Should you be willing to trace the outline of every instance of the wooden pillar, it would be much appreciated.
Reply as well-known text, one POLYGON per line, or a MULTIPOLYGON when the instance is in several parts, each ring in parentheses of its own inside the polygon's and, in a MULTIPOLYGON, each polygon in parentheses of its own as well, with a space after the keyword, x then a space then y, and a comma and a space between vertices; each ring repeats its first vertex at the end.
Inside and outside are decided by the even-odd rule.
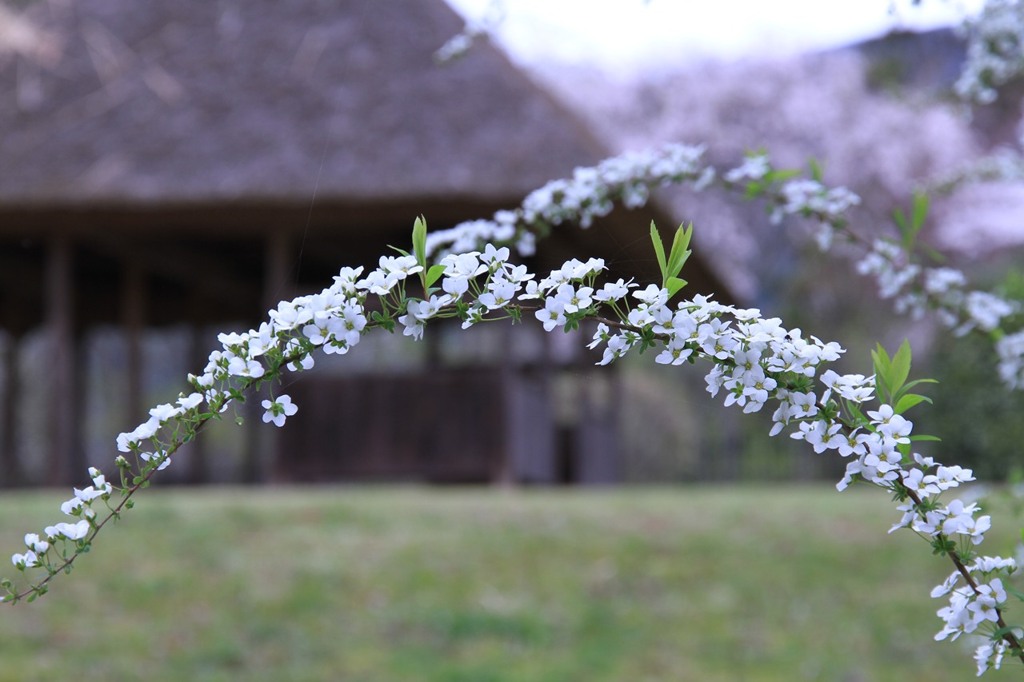
MULTIPOLYGON (((185 446, 187 455, 185 477, 185 483, 192 485, 197 485, 209 482, 209 472, 207 438, 200 435, 185 446)), ((189 330, 188 349, 188 356, 190 365, 196 373, 200 372, 205 366, 208 360, 210 350, 205 343, 202 326, 191 326, 189 330)))
POLYGON ((573 453, 579 484, 606 485, 620 482, 622 477, 620 457, 618 396, 616 392, 619 387, 616 381, 617 369, 614 365, 600 370, 575 365, 573 371, 577 376, 575 399, 579 407, 578 420, 574 425, 573 453))
POLYGON ((263 317, 266 317, 266 312, 280 301, 287 298, 292 298, 294 288, 289 280, 292 260, 290 235, 282 230, 276 230, 267 234, 264 245, 264 286, 262 294, 263 317))
POLYGON ((146 286, 145 275, 140 265, 131 259, 124 263, 121 302, 121 322, 125 345, 126 379, 125 392, 126 398, 125 417, 122 421, 126 428, 142 422, 146 407, 144 403, 143 384, 142 332, 145 324, 146 286))
MULTIPOLYGON (((241 478, 243 483, 257 483, 266 480, 270 461, 276 455, 278 439, 277 429, 262 423, 262 399, 269 394, 266 390, 249 395, 244 412, 246 423, 241 478)), ((261 318, 254 323, 258 325, 267 318, 267 312, 281 300, 292 297, 293 289, 289 282, 290 265, 292 261, 290 250, 290 237, 285 230, 275 230, 266 234, 264 241, 264 278, 261 296, 262 312, 261 318)))
POLYGON ((50 346, 48 362, 50 405, 50 441, 47 456, 47 483, 53 485, 69 485, 73 474, 70 469, 76 442, 75 426, 79 395, 75 389, 75 350, 73 324, 73 246, 68 236, 55 236, 49 240, 46 267, 46 321, 50 346))
POLYGON ((525 383, 523 363, 513 354, 513 335, 519 333, 529 333, 530 327, 507 325, 499 339, 499 358, 487 360, 498 364, 496 378, 499 383, 496 394, 501 401, 501 423, 490 426, 500 429, 502 445, 497 462, 492 463, 492 473, 491 482, 503 487, 510 487, 524 482, 526 471, 521 460, 520 445, 525 434, 513 432, 522 429, 533 429, 532 425, 519 423, 517 409, 517 399, 525 383))
POLYGON ((17 451, 18 429, 18 397, 21 391, 18 357, 19 338, 12 334, 7 334, 3 346, 2 364, 4 379, 0 410, 0 433, 3 437, 0 441, 0 484, 4 487, 16 487, 26 484, 24 470, 17 451))
POLYGON ((721 409, 720 404, 714 412, 709 411, 709 404, 701 408, 703 412, 696 475, 697 480, 704 482, 737 480, 740 472, 743 442, 741 431, 742 425, 739 421, 740 413, 734 409, 721 409))
POLYGON ((89 371, 89 356, 88 331, 83 329, 80 334, 75 334, 72 338, 74 382, 72 388, 73 394, 71 399, 75 408, 69 412, 71 417, 70 432, 72 436, 72 446, 68 452, 68 465, 71 484, 80 485, 88 480, 87 471, 89 464, 83 437, 84 429, 83 419, 86 415, 85 407, 88 403, 89 371))

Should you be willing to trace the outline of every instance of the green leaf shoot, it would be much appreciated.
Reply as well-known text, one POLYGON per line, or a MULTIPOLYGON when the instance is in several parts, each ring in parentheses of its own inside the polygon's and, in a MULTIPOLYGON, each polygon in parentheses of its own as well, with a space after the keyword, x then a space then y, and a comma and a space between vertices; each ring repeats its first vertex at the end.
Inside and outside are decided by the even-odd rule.
POLYGON ((670 277, 666 283, 666 288, 669 294, 669 298, 673 297, 679 291, 687 285, 687 281, 676 277, 670 277))
POLYGON ((907 393, 900 397, 893 409, 896 414, 902 414, 916 405, 922 402, 932 403, 931 399, 925 396, 907 393))
POLYGON ((668 260, 668 277, 665 279, 666 285, 669 279, 677 278, 682 269, 692 252, 688 247, 692 237, 693 227, 691 222, 685 229, 680 225, 675 233, 668 260))
POLYGON ((823 184, 823 169, 821 164, 816 159, 812 158, 808 162, 812 180, 823 184))
POLYGON ((650 228, 650 234, 655 253, 659 266, 663 281, 667 278, 667 262, 661 238, 653 219, 650 228))
POLYGON ((876 387, 879 400, 892 406, 895 413, 900 414, 923 402, 932 403, 931 399, 920 394, 910 393, 911 389, 922 384, 938 383, 935 379, 923 378, 907 382, 912 364, 912 351, 908 341, 904 340, 894 355, 890 357, 880 343, 871 353, 874 367, 876 387))
POLYGON ((412 234, 413 253, 419 266, 426 268, 426 245, 427 227, 425 218, 421 215, 415 219, 412 234))
POLYGON ((923 226, 929 210, 929 199, 926 193, 920 192, 916 192, 913 196, 911 226, 915 235, 918 233, 923 226))
POLYGON ((675 232, 670 250, 666 258, 663 242, 659 232, 653 220, 651 226, 651 239, 662 277, 662 282, 661 286, 669 292, 670 298, 687 284, 686 280, 678 277, 682 269, 692 252, 688 247, 692 238, 693 228, 692 223, 684 228, 681 224, 675 232))
POLYGON ((428 288, 435 284, 445 271, 445 265, 436 264, 431 266, 427 270, 425 277, 425 286, 428 288))

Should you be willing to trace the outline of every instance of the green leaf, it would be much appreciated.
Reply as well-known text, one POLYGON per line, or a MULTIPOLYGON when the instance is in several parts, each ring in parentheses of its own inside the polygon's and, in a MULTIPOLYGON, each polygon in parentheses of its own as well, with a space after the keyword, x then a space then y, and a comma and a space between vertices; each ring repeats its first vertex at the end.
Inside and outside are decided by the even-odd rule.
POLYGON ((935 264, 942 264, 946 262, 946 258, 943 254, 931 247, 926 245, 922 245, 918 247, 920 251, 924 252, 935 264))
POLYGON ((773 182, 778 182, 790 179, 800 175, 800 171, 795 169, 780 169, 778 170, 772 170, 765 174, 764 180, 770 183, 773 182))
POLYGON ((820 163, 816 159, 812 158, 808 161, 812 179, 820 183, 823 183, 823 169, 820 163))
POLYGON ((667 277, 665 277, 665 284, 667 284, 667 280, 677 277, 686 261, 692 253, 688 248, 692 237, 693 229, 692 222, 685 228, 681 225, 677 228, 669 255, 667 265, 667 277))
POLYGON ((922 227, 926 219, 929 208, 929 199, 926 193, 920 192, 915 192, 913 199, 911 225, 913 233, 916 235, 922 227))
POLYGON ((444 265, 436 264, 427 269, 425 280, 426 286, 429 287, 433 285, 443 274, 446 269, 444 265))
POLYGON ((887 353, 881 344, 877 344, 876 349, 871 352, 876 382, 876 388, 879 394, 880 399, 885 400, 891 395, 890 388, 891 361, 887 353))
POLYGON ((681 224, 675 232, 671 248, 667 259, 661 237, 653 220, 651 226, 651 239, 662 276, 662 287, 669 291, 670 296, 676 293, 686 285, 686 281, 677 277, 692 252, 688 248, 693 232, 692 223, 685 227, 681 224))
POLYGON ((412 240, 413 250, 417 263, 421 266, 426 267, 426 243, 427 229, 425 217, 421 215, 415 219, 412 234, 412 240))
POLYGON ((894 221, 900 229, 902 235, 909 225, 905 214, 902 209, 897 207, 893 211, 893 219, 894 221))
MULTIPOLYGON (((924 378, 909 382, 905 384, 892 394, 890 398, 890 404, 894 405, 900 402, 905 395, 909 395, 909 390, 915 386, 924 383, 938 383, 937 380, 924 378)), ((932 403, 932 401, 924 396, 920 396, 927 402, 932 403)))
POLYGON ((941 438, 932 435, 924 434, 918 434, 910 436, 910 440, 915 442, 919 441, 924 442, 941 442, 941 438))
POLYGON ((920 384, 937 384, 940 382, 938 380, 929 378, 922 378, 906 383, 903 387, 904 392, 920 384))
POLYGON ((670 277, 666 283, 666 288, 669 294, 670 299, 687 284, 687 281, 676 277, 670 277))
POLYGON ((667 269, 667 263, 663 244, 659 233, 653 220, 652 219, 650 232, 652 243, 654 247, 656 257, 661 271, 663 281, 668 278, 667 269))
POLYGON ((913 250, 915 240, 925 222, 929 208, 929 200, 927 195, 921 192, 916 192, 913 197, 909 221, 905 212, 898 208, 893 211, 893 219, 901 236, 901 247, 908 252, 913 250))
POLYGON ((992 640, 996 641, 1011 633, 1019 633, 1023 628, 1018 625, 1006 625, 995 630, 991 635, 992 640))
POLYGON ((914 237, 912 230, 905 214, 899 208, 893 211, 893 219, 897 227, 900 237, 899 243, 902 250, 907 251, 911 250, 914 237))
POLYGON ((869 421, 860 409, 855 403, 850 403, 846 406, 852 417, 855 424, 865 425, 869 423, 869 421))
POLYGON ((895 396, 903 386, 909 375, 911 364, 911 350, 909 342, 905 339, 891 360, 891 367, 888 379, 888 384, 891 396, 895 396))
POLYGON ((901 396, 894 407, 894 412, 897 414, 902 414, 916 405, 922 402, 932 403, 932 400, 928 397, 917 394, 910 394, 908 393, 901 396))

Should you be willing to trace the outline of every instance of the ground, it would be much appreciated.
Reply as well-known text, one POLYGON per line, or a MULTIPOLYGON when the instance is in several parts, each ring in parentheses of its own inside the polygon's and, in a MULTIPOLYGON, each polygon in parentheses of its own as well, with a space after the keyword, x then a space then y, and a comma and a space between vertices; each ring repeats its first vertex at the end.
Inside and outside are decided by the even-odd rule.
MULTIPOLYGON (((82 678, 170 680, 560 681, 564 680, 853 681, 972 680, 975 668, 966 647, 931 640, 941 624, 933 612, 942 605, 927 593, 950 569, 911 533, 885 534, 897 515, 883 491, 866 488, 838 494, 830 485, 771 487, 684 487, 668 489, 532 490, 382 488, 156 489, 142 491, 138 507, 102 535, 71 576, 60 576, 42 601, 5 608, 0 623, 4 662, 0 682, 82 678)), ((58 520, 59 493, 12 493, 0 498, 0 542, 18 552, 21 535, 58 520)), ((987 542, 989 553, 1006 552, 1016 532, 1007 518, 987 542)))

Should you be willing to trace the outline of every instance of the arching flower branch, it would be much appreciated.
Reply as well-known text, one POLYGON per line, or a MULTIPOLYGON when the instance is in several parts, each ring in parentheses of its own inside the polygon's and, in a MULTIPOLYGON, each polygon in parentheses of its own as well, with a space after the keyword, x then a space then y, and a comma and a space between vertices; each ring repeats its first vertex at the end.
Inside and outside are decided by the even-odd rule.
MULTIPOLYGON (((927 399, 909 390, 910 352, 906 345, 891 357, 878 348, 872 375, 840 375, 826 367, 844 352, 840 346, 785 327, 779 318, 763 318, 758 310, 732 307, 701 296, 672 304, 673 295, 685 284, 679 276, 689 253, 690 230, 679 230, 667 254, 653 225, 652 237, 662 274, 661 283, 600 282, 605 269, 602 259, 570 260, 543 278, 510 261, 509 248, 488 245, 483 250, 444 255, 436 264, 427 257, 425 223, 416 221, 412 253, 381 257, 377 268, 364 275, 362 268, 343 268, 324 291, 280 303, 258 329, 219 336, 222 347, 212 353, 202 373, 188 377, 194 391, 151 410, 149 420, 116 438, 121 486, 115 486, 97 469, 89 469, 92 485, 80 490, 60 508, 71 519, 25 536, 26 550, 11 557, 20 572, 42 576, 24 588, 4 579, 7 603, 44 594, 54 576, 68 571, 106 525, 132 506, 135 494, 170 463, 174 451, 197 436, 202 427, 257 386, 278 384, 284 372, 310 369, 317 352, 347 354, 373 329, 398 330, 418 340, 433 320, 455 317, 465 329, 486 320, 535 318, 547 331, 574 329, 587 322, 598 323, 590 347, 603 351, 599 364, 607 364, 632 352, 652 351, 658 365, 708 363, 707 392, 749 413, 773 406, 771 436, 786 432, 820 452, 835 451, 848 462, 839 490, 860 480, 891 491, 902 515, 892 530, 907 528, 929 540, 933 550, 950 558, 955 570, 932 596, 949 596, 949 604, 938 612, 944 623, 938 639, 976 632, 990 637, 976 652, 980 670, 1000 665, 1005 652, 1022 659, 1021 628, 1007 624, 1003 612, 1009 596, 1003 580, 1018 569, 1011 558, 980 556, 976 551, 992 521, 974 503, 939 501, 942 493, 974 478, 969 470, 943 465, 912 450, 914 425, 902 415, 927 399), (410 295, 409 282, 419 279, 419 296, 410 295)), ((299 408, 280 393, 265 401, 266 420, 280 426, 299 408)))

